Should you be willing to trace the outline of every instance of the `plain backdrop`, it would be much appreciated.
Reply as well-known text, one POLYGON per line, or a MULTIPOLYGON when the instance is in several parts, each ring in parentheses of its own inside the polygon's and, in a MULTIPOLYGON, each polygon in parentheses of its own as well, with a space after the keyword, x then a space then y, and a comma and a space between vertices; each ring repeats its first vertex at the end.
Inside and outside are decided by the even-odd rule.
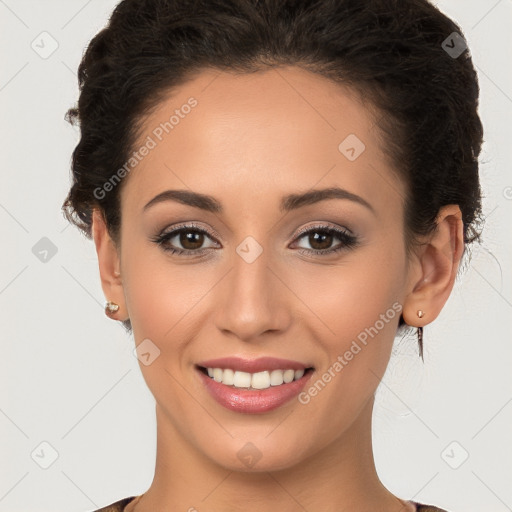
MULTIPOLYGON (((76 70, 86 44, 105 24, 116 0, 0 0, 0 177, 0 320, 1 324, 0 399, 0 512, 90 511, 127 496, 143 493, 152 482, 156 444, 154 401, 143 380, 133 351, 134 341, 119 324, 105 317, 94 244, 65 222, 60 210, 69 186, 70 156, 78 140, 78 130, 64 121, 64 112, 78 100, 76 70)), ((401 498, 434 504, 455 512, 503 512, 512 510, 512 328, 512 230, 511 116, 512 112, 512 0, 438 0, 437 6, 461 25, 479 75, 485 142, 480 161, 486 223, 482 246, 474 246, 472 261, 458 278, 453 293, 439 318, 425 329, 425 364, 418 359, 414 337, 398 342, 385 377, 378 390, 374 419, 374 446, 378 472, 385 485, 401 498)))

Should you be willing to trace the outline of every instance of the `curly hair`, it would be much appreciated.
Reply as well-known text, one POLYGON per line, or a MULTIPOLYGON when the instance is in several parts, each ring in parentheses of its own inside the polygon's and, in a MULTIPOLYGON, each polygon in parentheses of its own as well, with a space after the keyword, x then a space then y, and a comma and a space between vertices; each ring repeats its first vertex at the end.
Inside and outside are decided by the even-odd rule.
MULTIPOLYGON (((250 73, 279 66, 294 65, 351 88, 361 96, 378 126, 383 150, 393 164, 393 168, 408 187, 404 203, 404 235, 407 251, 423 236, 435 231, 438 211, 443 205, 456 204, 461 208, 464 230, 464 255, 469 243, 480 241, 482 217, 478 164, 484 130, 478 112, 479 85, 468 49, 456 55, 447 51, 445 41, 464 41, 461 27, 425 0, 122 0, 115 8, 106 27, 93 38, 83 56, 78 72, 80 94, 77 107, 67 110, 67 120, 80 125, 81 137, 72 155, 72 185, 63 206, 64 215, 90 239, 93 209, 98 208, 103 213, 110 235, 117 242, 121 223, 120 194, 126 178, 108 194, 95 194, 127 161, 145 117, 171 91, 202 70, 211 69, 250 73)), ((422 331, 419 327, 419 350, 423 359, 422 331)), ((399 326, 407 325, 401 315, 399 326)))

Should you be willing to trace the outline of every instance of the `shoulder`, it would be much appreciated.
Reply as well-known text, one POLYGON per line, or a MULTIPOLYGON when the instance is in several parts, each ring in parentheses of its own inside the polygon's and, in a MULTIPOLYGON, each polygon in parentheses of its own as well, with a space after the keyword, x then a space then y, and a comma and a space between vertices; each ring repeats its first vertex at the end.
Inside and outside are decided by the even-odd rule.
POLYGON ((102 508, 90 512, 123 512, 125 507, 132 501, 135 499, 135 496, 131 496, 115 502, 102 508))
POLYGON ((417 509, 417 512, 449 512, 447 511, 434 506, 415 502, 412 502, 416 505, 417 509))

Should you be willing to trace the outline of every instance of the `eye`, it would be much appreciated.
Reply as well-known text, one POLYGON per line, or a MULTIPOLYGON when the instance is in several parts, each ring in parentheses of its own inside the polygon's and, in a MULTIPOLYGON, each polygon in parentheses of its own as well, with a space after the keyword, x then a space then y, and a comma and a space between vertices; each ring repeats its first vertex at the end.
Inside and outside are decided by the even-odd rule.
POLYGON ((153 238, 152 241, 158 244, 164 250, 173 254, 185 255, 185 256, 202 254, 207 251, 210 247, 203 248, 206 239, 210 238, 214 238, 214 234, 204 229, 199 227, 195 224, 187 224, 176 227, 173 229, 162 233, 153 238), (178 243, 182 247, 175 247, 178 243))
POLYGON ((312 253, 318 255, 324 255, 339 252, 343 250, 354 248, 358 242, 357 237, 347 231, 329 226, 323 225, 315 225, 315 226, 307 228, 299 232, 298 240, 304 239, 313 249, 303 249, 299 252, 312 253), (333 248, 332 245, 337 238, 341 242, 333 248))
MULTIPOLYGON (((196 256, 206 253, 209 249, 217 247, 218 241, 207 247, 202 247, 208 239, 215 240, 215 235, 211 232, 194 224, 185 224, 163 232, 150 240, 159 245, 163 250, 172 254, 187 256, 196 256)), ((300 246, 298 252, 317 255, 324 255, 334 253, 353 248, 357 245, 358 241, 356 236, 345 230, 325 225, 317 225, 301 230, 296 240, 304 240, 313 248, 309 249, 300 246), (335 240, 339 241, 338 245, 331 247, 335 240)))

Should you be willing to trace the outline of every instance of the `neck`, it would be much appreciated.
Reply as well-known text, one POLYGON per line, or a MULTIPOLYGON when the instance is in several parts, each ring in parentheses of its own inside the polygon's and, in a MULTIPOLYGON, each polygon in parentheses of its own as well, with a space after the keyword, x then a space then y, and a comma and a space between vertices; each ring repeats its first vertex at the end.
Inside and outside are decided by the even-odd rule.
POLYGON ((346 510, 357 511, 378 510, 382 512, 406 512, 415 510, 414 506, 395 497, 381 483, 376 472, 372 448, 371 429, 373 397, 365 406, 356 420, 339 438, 297 465, 277 471, 261 471, 237 472, 222 467, 200 453, 180 435, 161 410, 157 406, 157 456, 154 479, 151 486, 133 508, 127 507, 125 512, 148 512, 154 510, 180 510, 192 512, 215 510, 226 512, 239 511, 242 503, 244 512, 295 512, 299 510, 346 510))

